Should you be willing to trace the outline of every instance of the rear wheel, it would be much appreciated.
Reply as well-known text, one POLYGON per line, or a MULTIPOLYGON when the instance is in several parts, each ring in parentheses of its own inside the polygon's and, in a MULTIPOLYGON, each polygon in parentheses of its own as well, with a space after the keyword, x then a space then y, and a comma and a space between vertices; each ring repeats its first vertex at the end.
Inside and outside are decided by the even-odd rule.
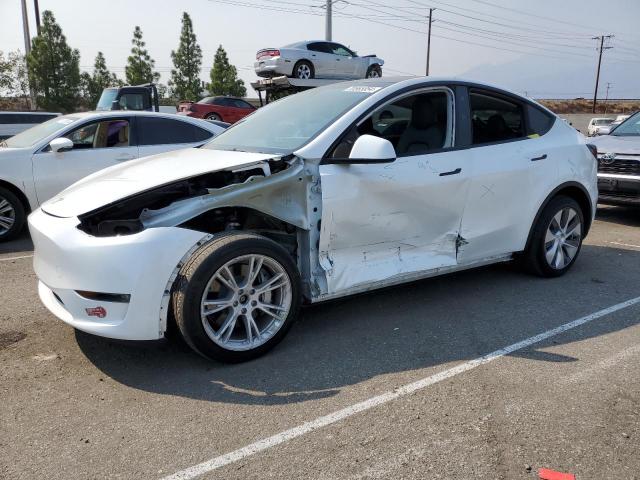
POLYGON ((25 223, 26 215, 24 206, 18 197, 6 188, 0 187, 0 242, 11 240, 21 233, 25 223))
POLYGON ((205 116, 205 119, 210 120, 218 121, 222 121, 222 119, 218 114, 214 113, 210 113, 205 116))
POLYGON ((524 262, 527 269, 539 275, 549 277, 556 277, 564 274, 574 263, 581 249, 584 229, 584 218, 582 210, 578 203, 572 198, 564 196, 559 196, 554 198, 547 204, 534 227, 529 247, 524 256, 524 262))
POLYGON ((315 75, 314 67, 311 63, 305 60, 303 60, 296 63, 293 69, 293 77, 299 79, 313 79, 315 75))
POLYGON ((174 287, 173 296, 174 313, 177 325, 183 337, 192 348, 204 356, 223 362, 239 362, 248 360, 264 354, 282 340, 298 314, 300 303, 300 281, 296 266, 287 251, 275 242, 259 235, 244 233, 235 233, 222 236, 199 249, 183 267, 174 287))
POLYGON ((380 66, 378 65, 373 65, 369 67, 366 73, 366 78, 378 78, 382 77, 382 70, 380 66))

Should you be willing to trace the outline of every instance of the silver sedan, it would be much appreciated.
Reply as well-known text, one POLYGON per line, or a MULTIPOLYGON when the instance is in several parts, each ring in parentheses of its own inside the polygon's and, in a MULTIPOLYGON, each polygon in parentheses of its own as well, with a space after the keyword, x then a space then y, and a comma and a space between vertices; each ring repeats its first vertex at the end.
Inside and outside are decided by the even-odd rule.
POLYGON ((281 48, 267 48, 258 51, 254 65, 256 74, 261 77, 270 77, 282 75, 299 79, 325 78, 356 79, 381 77, 384 61, 374 55, 360 56, 345 46, 334 42, 322 41, 304 41, 285 46, 281 48))

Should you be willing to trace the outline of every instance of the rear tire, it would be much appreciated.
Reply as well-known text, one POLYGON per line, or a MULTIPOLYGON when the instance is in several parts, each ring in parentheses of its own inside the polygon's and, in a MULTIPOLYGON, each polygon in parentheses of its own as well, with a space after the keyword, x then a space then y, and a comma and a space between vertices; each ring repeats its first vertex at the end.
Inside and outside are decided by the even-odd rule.
POLYGON ((172 296, 175 320, 182 337, 195 351, 208 358, 229 363, 243 362, 258 357, 277 345, 284 337, 297 317, 301 301, 300 279, 297 268, 289 253, 274 241, 256 234, 248 233, 232 233, 223 235, 198 249, 182 268, 174 285, 172 296))
POLYGON ((12 192, 4 187, 0 187, 0 242, 8 241, 13 239, 19 235, 22 231, 26 220, 26 212, 25 207, 18 197, 12 192))
POLYGON ((297 62, 294 66, 292 73, 292 78, 303 79, 311 79, 315 78, 315 71, 313 66, 310 61, 302 60, 297 62))
POLYGON ((207 120, 222 121, 222 119, 218 114, 214 113, 210 113, 205 116, 206 121, 207 120))
POLYGON ((378 65, 373 65, 368 67, 366 74, 366 78, 381 78, 382 76, 382 70, 380 66, 378 65))
POLYGON ((525 268, 532 273, 545 277, 559 277, 568 271, 578 257, 582 244, 583 234, 585 230, 584 216, 580 206, 574 199, 561 195, 552 199, 545 207, 534 226, 528 248, 524 253, 522 260, 525 268))

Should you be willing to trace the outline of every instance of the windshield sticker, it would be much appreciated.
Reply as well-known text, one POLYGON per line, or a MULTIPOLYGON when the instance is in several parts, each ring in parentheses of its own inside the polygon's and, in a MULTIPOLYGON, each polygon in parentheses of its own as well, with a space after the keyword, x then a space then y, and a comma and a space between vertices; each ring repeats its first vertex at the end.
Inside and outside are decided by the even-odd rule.
POLYGON ((381 87, 363 86, 353 86, 346 88, 344 91, 360 93, 373 93, 381 89, 381 87))

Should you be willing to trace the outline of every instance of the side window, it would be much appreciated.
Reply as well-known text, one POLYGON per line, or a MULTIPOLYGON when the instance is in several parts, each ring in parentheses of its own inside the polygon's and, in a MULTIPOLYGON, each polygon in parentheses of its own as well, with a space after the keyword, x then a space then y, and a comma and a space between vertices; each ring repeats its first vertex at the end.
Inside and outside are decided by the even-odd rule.
POLYGON ((341 141, 329 155, 333 158, 347 158, 354 143, 360 135, 368 134, 387 139, 392 143, 399 157, 426 154, 452 145, 452 138, 451 117, 453 110, 450 95, 443 91, 433 91, 406 96, 386 104, 377 109, 369 116, 351 128, 341 141))
POLYGON ((74 150, 98 148, 127 147, 130 145, 129 140, 130 134, 129 121, 122 119, 118 119, 91 123, 82 126, 65 135, 68 138, 74 143, 74 150))
POLYGON ((470 98, 473 138, 473 144, 491 143, 510 140, 525 137, 524 128, 524 113, 522 105, 514 101, 509 100, 504 97, 481 91, 470 90, 470 98))
POLYGON ((233 99, 234 106, 237 108, 247 109, 251 109, 252 108, 250 104, 242 100, 238 99, 233 99))
POLYGON ((531 105, 527 105, 527 116, 528 114, 527 131, 527 135, 537 135, 541 136, 547 133, 551 128, 556 118, 542 110, 531 105))
POLYGON ((315 42, 307 45, 307 49, 311 51, 319 52, 324 53, 331 53, 331 51, 327 44, 324 42, 315 42))
POLYGON ((144 117, 142 116, 137 119, 139 146, 151 145, 174 144, 191 143, 199 140, 198 131, 202 129, 190 123, 166 118, 162 118, 144 117))
POLYGON ((194 136, 193 141, 196 142, 204 141, 208 140, 212 138, 214 134, 211 132, 207 130, 197 127, 193 126, 194 130, 193 129, 194 136))
POLYGON ((145 102, 146 97, 142 94, 138 93, 126 93, 121 95, 119 99, 119 105, 122 110, 137 110, 135 111, 144 110, 150 108, 150 106, 146 100, 145 102))
POLYGON ((331 52, 332 53, 336 55, 345 56, 352 56, 352 52, 351 52, 345 47, 339 44, 330 44, 331 52))

